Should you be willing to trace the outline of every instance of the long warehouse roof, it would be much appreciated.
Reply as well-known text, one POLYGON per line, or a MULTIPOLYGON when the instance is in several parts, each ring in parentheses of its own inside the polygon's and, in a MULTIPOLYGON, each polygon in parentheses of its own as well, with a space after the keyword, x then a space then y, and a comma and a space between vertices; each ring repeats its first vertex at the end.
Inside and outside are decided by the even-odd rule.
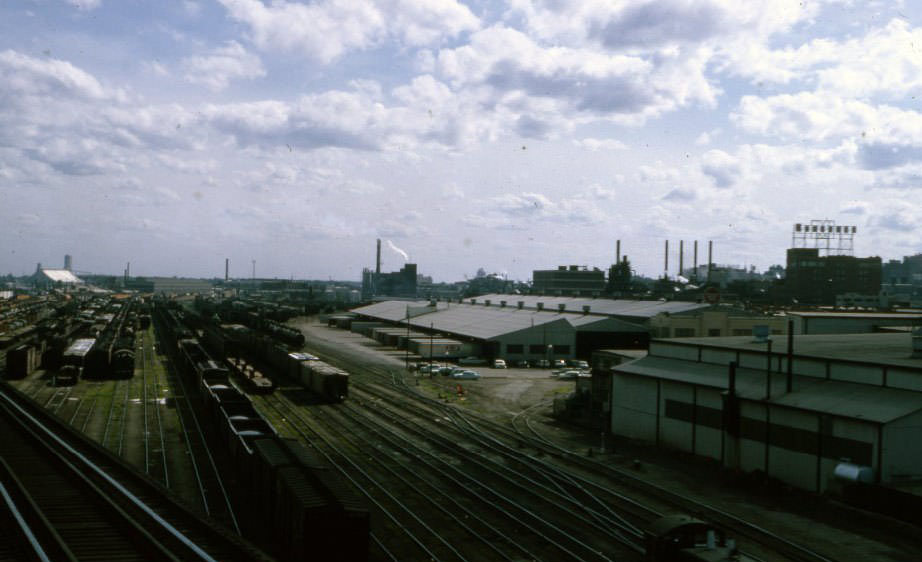
POLYGON ((355 313, 365 316, 393 322, 406 322, 409 314, 411 326, 436 329, 443 332, 484 340, 527 329, 543 326, 548 327, 553 323, 562 321, 566 323, 565 329, 584 331, 597 331, 601 329, 636 331, 644 331, 644 327, 602 316, 523 309, 519 310, 514 306, 501 307, 494 303, 490 306, 439 302, 433 307, 426 301, 411 302, 405 301, 385 301, 354 309, 355 313))
MULTIPOLYGON (((922 410, 922 393, 913 391, 840 381, 822 379, 795 375, 792 393, 780 393, 770 399, 770 403, 790 407, 879 423, 886 423, 922 410)), ((644 376, 725 389, 728 384, 728 367, 720 365, 668 358, 648 356, 631 362, 612 367, 612 372, 644 376)), ((744 399, 760 400, 764 398, 765 388, 765 371, 760 369, 737 368, 736 373, 737 394, 744 399)), ((775 388, 786 376, 781 373, 772 373, 775 388)))
POLYGON ((481 304, 490 299, 492 306, 499 305, 500 301, 507 301, 507 307, 517 307, 517 303, 521 301, 526 309, 537 309, 537 303, 543 303, 544 310, 558 311, 560 305, 565 305, 565 311, 579 314, 583 313, 583 307, 589 307, 589 314, 596 315, 616 316, 647 319, 663 313, 675 314, 710 307, 710 304, 679 301, 639 300, 567 297, 532 295, 490 294, 474 297, 477 303, 481 304))

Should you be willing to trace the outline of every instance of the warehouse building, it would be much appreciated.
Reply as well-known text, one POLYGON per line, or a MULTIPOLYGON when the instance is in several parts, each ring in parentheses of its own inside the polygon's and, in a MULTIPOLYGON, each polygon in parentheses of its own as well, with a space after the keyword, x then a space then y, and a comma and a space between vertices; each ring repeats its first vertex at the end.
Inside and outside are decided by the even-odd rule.
POLYGON ((795 337, 790 362, 786 344, 780 337, 770 354, 767 343, 756 343, 751 337, 654 340, 645 358, 612 366, 611 431, 618 435, 718 460, 727 468, 762 473, 803 489, 822 493, 829 485, 838 466, 847 463, 879 484, 893 484, 922 478, 922 448, 917 437, 922 426, 922 358, 913 356, 913 338, 917 347, 922 347, 922 335, 897 334, 807 335, 795 337))
POLYGON ((426 302, 386 301, 354 309, 353 330, 370 322, 406 326, 426 334, 436 332, 448 338, 473 344, 474 353, 490 359, 501 358, 511 361, 553 359, 589 358, 592 351, 602 348, 644 348, 649 341, 650 321, 656 315, 667 311, 678 312, 709 306, 696 303, 526 296, 497 294, 469 299, 463 302, 426 302))
POLYGON ((879 332, 895 328, 907 328, 917 324, 922 324, 922 313, 895 312, 891 313, 863 312, 796 312, 788 312, 788 316, 793 322, 794 334, 850 334, 879 332))

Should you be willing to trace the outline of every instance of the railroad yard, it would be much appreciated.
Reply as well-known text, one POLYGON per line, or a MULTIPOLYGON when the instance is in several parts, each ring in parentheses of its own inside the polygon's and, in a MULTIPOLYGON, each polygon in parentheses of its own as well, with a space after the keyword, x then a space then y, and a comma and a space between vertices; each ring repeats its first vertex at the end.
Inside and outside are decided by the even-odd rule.
MULTIPOLYGON (((349 373, 348 398, 330 403, 266 360, 254 359, 252 364, 274 383, 272 391, 248 394, 249 401, 280 437, 298 441, 335 473, 367 509, 370 524, 368 560, 642 560, 642 531, 661 514, 681 512, 695 515, 727 530, 747 556, 763 560, 913 560, 922 547, 909 526, 787 490, 753 488, 699 461, 672 457, 635 445, 556 423, 550 416, 552 399, 573 389, 573 381, 553 379, 547 369, 479 369, 480 380, 461 380, 406 371, 406 353, 347 331, 327 327, 322 318, 297 317, 286 323, 306 337, 301 349, 349 373)), ((253 494, 241 475, 239 455, 229 448, 219 426, 203 410, 203 386, 194 384, 167 346, 173 345, 155 321, 135 335, 135 376, 114 380, 81 379, 74 385, 54 386, 51 373, 39 369, 11 384, 38 404, 148 476, 192 510, 255 542, 265 541, 250 510, 253 494)))

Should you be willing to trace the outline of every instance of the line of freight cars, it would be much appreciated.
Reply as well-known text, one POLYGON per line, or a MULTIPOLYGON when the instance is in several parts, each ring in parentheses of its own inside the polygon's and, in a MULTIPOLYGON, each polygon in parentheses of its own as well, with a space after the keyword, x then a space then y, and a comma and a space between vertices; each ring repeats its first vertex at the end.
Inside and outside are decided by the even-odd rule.
POLYGON ((214 353, 222 356, 243 355, 258 362, 266 363, 278 373, 287 376, 315 394, 322 402, 339 402, 348 397, 349 373, 321 361, 312 355, 290 352, 287 346, 270 337, 238 324, 206 326, 203 335, 203 343, 214 353))
POLYGON ((248 397, 230 384, 228 369, 210 357, 181 321, 179 311, 159 308, 154 315, 162 331, 162 343, 187 377, 202 391, 204 413, 219 430, 236 469, 244 502, 249 508, 243 515, 244 528, 250 538, 281 559, 302 560, 310 559, 356 561, 367 560, 370 527, 368 510, 353 490, 344 483, 339 475, 314 455, 310 449, 293 440, 279 438, 274 429, 257 411, 248 397))
POLYGON ((93 308, 82 311, 76 318, 60 318, 44 322, 35 328, 34 335, 27 341, 8 351, 6 377, 11 378, 24 378, 40 366, 53 374, 54 384, 73 384, 81 377, 92 378, 130 378, 134 371, 134 332, 137 318, 133 310, 135 302, 94 304, 93 308))

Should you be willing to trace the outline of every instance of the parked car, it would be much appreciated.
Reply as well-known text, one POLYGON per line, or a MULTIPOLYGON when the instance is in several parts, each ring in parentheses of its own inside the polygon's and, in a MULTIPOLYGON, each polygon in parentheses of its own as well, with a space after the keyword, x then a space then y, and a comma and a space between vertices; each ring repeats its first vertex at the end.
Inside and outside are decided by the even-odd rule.
POLYGON ((473 356, 469 356, 459 360, 458 363, 460 365, 487 365, 487 360, 479 357, 473 356))
POLYGON ((556 369, 563 369, 567 367, 566 362, 565 360, 561 359, 554 359, 552 363, 552 367, 556 369))
POLYGON ((557 373, 556 378, 563 380, 572 380, 577 378, 580 376, 580 372, 576 370, 565 370, 557 373))
POLYGON ((419 371, 421 373, 437 373, 442 366, 436 362, 431 364, 424 364, 420 366, 419 371))
POLYGON ((470 379, 475 380, 481 378, 480 374, 474 371, 469 370, 466 370, 454 373, 450 376, 455 379, 470 379))
POLYGON ((501 359, 495 359, 493 363, 493 368, 496 369, 506 369, 507 367, 505 360, 501 359))
POLYGON ((580 370, 588 370, 591 368, 590 367, 587 361, 583 360, 575 360, 573 366, 580 370))
POLYGON ((546 359, 541 359, 537 361, 536 360, 535 366, 539 368, 550 368, 550 361, 546 359))
POLYGON ((529 361, 525 360, 521 360, 516 363, 517 368, 530 368, 530 364, 529 361))

